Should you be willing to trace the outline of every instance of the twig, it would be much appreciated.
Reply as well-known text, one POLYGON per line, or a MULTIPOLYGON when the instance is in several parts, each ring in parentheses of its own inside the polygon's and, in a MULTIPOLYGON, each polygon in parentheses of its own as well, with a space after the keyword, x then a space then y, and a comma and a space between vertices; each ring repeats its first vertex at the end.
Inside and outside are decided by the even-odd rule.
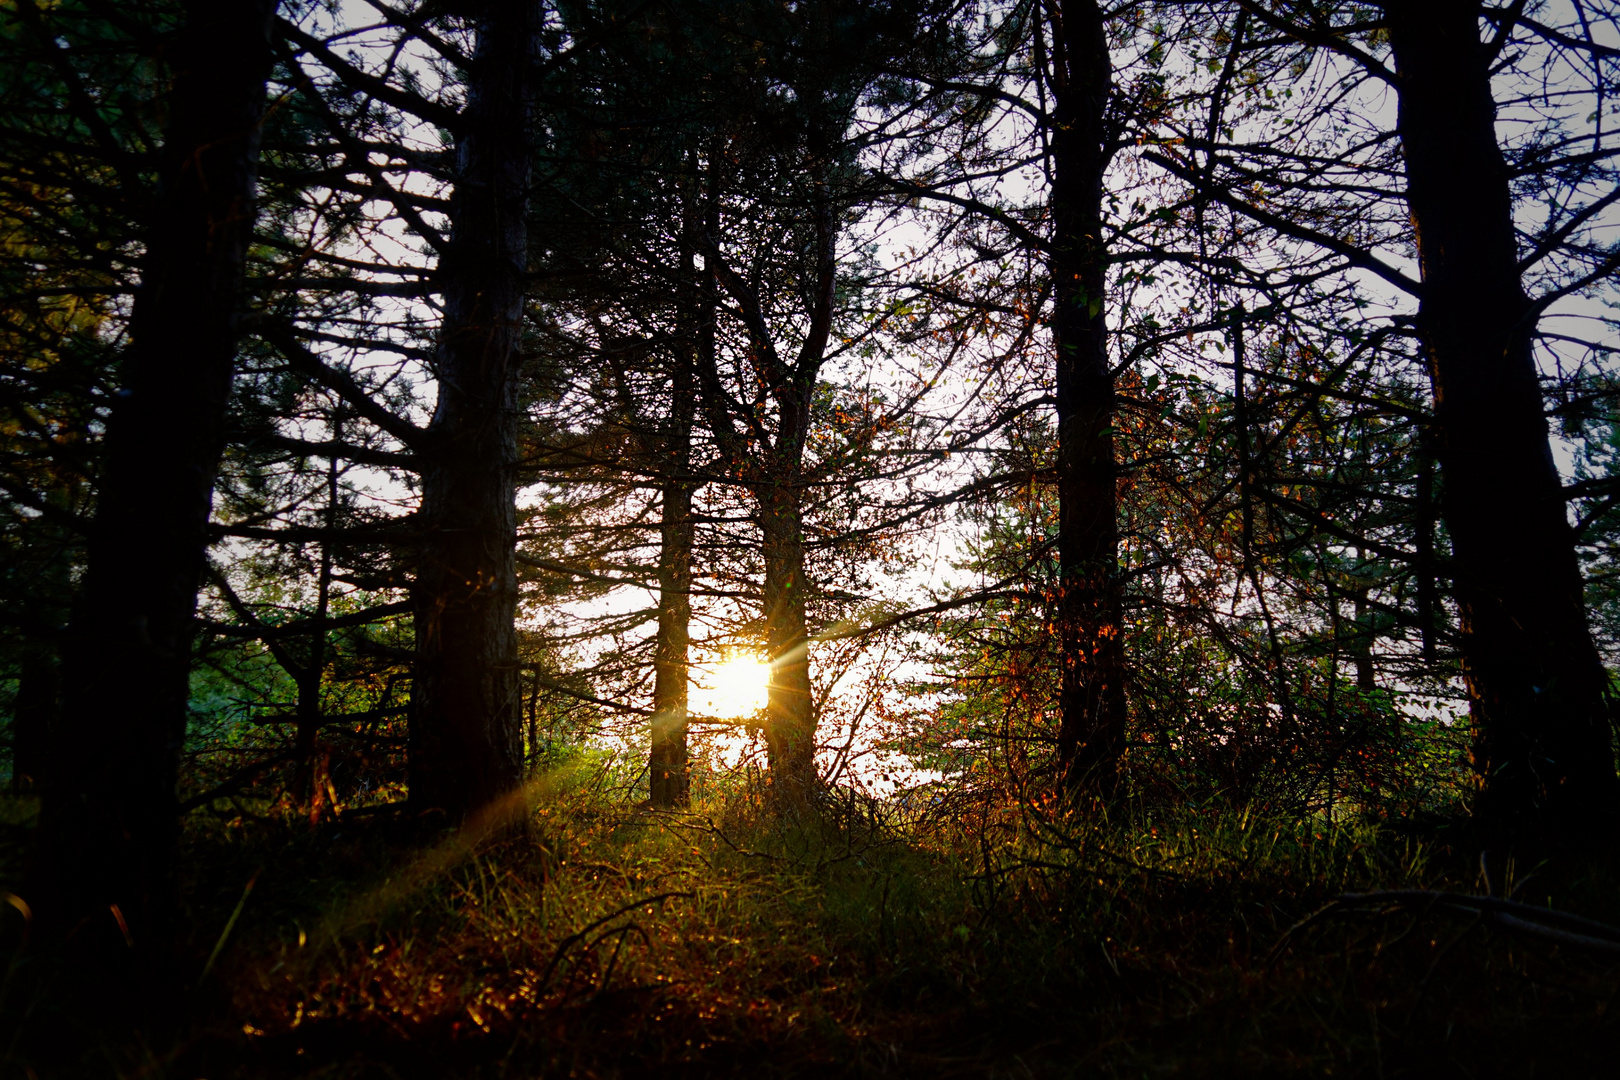
POLYGON ((241 897, 227 921, 206 962, 199 977, 198 983, 199 987, 204 983, 215 962, 223 949, 230 934, 236 924, 259 877, 263 871, 263 867, 259 867, 248 880, 241 897))
POLYGON ((751 857, 762 858, 773 861, 782 861, 782 857, 766 852, 751 850, 745 850, 732 841, 712 819, 707 819, 708 831, 717 837, 736 853, 745 857, 751 857))
POLYGON ((689 891, 677 891, 657 894, 637 900, 595 920, 560 942, 548 964, 540 981, 540 987, 548 986, 557 968, 569 950, 587 937, 597 928, 637 908, 673 898, 690 898, 696 894, 689 891))

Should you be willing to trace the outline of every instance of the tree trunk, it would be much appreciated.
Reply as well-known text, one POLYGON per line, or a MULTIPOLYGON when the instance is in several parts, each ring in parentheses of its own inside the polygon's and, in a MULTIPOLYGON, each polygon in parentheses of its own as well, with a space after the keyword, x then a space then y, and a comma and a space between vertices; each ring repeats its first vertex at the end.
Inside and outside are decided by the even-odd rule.
POLYGON ((534 2, 480 4, 476 45, 458 137, 456 180, 450 208, 451 235, 437 274, 445 302, 434 366, 440 392, 422 458, 422 537, 414 589, 417 646, 410 733, 410 799, 423 808, 443 809, 455 821, 511 792, 522 780, 519 662, 515 626, 517 591, 514 557, 516 538, 517 389, 527 257, 527 218, 530 153, 529 89, 539 22, 534 2))
POLYGON ((659 577, 660 593, 659 623, 655 657, 654 715, 651 720, 650 795, 654 807, 669 808, 686 805, 689 799, 688 750, 687 746, 689 661, 688 655, 692 573, 692 484, 684 479, 667 479, 663 487, 664 511, 659 577))
MULTIPOLYGON (((694 485, 692 481, 690 439, 694 413, 692 349, 712 344, 712 333, 704 335, 696 325, 688 325, 686 338, 678 348, 671 392, 671 413, 664 439, 661 544, 659 572, 660 603, 655 659, 654 714, 651 721, 650 796, 653 806, 667 809, 688 804, 689 798, 688 746, 689 627, 691 608, 694 485)), ((690 281, 698 275, 689 253, 685 269, 690 281)))
POLYGON ((806 623, 804 551, 799 487, 786 478, 760 485, 759 494, 764 563, 763 608, 771 675, 767 701, 767 751, 774 790, 784 805, 801 805, 808 799, 816 779, 814 756, 815 717, 813 713, 806 623))
MULTIPOLYGON (((746 451, 735 429, 711 354, 699 356, 699 370, 712 433, 757 501, 764 565, 762 616, 771 671, 766 710, 766 738, 773 793, 781 809, 806 807, 817 781, 814 757, 816 717, 813 707, 809 667, 802 495, 802 466, 811 420, 811 401, 832 329, 836 291, 836 226, 819 162, 812 173, 817 188, 815 230, 816 269, 808 304, 806 333, 792 364, 781 361, 757 293, 725 264, 711 240, 705 257, 714 275, 738 304, 748 328, 755 374, 768 389, 777 409, 775 439, 746 451)), ((718 211, 711 205, 706 229, 711 238, 719 231, 718 211)))
POLYGON ((1487 51, 1480 38, 1480 5, 1470 0, 1434 0, 1425 4, 1387 4, 1388 27, 1400 77, 1398 122, 1407 169, 1407 197, 1418 243, 1423 283, 1418 325, 1433 384, 1441 514, 1452 540, 1463 659, 1474 727, 1474 764, 1482 783, 1476 811, 1488 826, 1510 831, 1568 826, 1616 808, 1616 782, 1606 674, 1588 630, 1581 577, 1559 475, 1553 461, 1533 353, 1536 313, 1521 286, 1507 166, 1496 140, 1487 51))
MULTIPOLYGON (((327 778, 318 758, 319 732, 323 722, 322 701, 327 639, 326 620, 329 614, 333 570, 332 541, 324 538, 320 543, 314 624, 306 663, 294 674, 297 687, 295 746, 297 760, 297 777, 294 796, 304 800, 311 826, 316 825, 321 818, 327 778)), ((339 494, 339 459, 335 456, 328 458, 324 527, 330 533, 336 531, 339 494)), ((340 442, 343 435, 341 413, 335 410, 331 417, 332 439, 340 442)))
POLYGON ((41 920, 92 957, 128 956, 150 974, 163 958, 172 915, 172 850, 177 831, 175 783, 184 738, 195 603, 204 564, 213 487, 225 440, 225 420, 239 329, 245 257, 252 230, 261 118, 272 54, 270 28, 275 0, 246 0, 229 4, 192 0, 170 56, 174 75, 156 194, 146 232, 141 285, 134 302, 123 385, 109 418, 86 569, 63 651, 65 692, 41 828, 38 890, 32 899, 41 920))
POLYGON ((12 791, 18 794, 42 793, 45 784, 50 750, 49 742, 59 709, 61 693, 61 675, 58 655, 54 642, 31 642, 25 648, 20 666, 12 729, 13 738, 12 791))
POLYGON ((1357 690, 1368 695, 1377 689, 1372 649, 1375 633, 1369 618, 1368 591, 1365 586, 1359 586, 1352 592, 1353 604, 1352 611, 1355 628, 1352 644, 1352 650, 1357 690))
MULTIPOLYGON (((59 719, 62 697, 61 632, 68 619, 78 538, 66 524, 43 515, 28 523, 23 534, 22 564, 36 584, 39 629, 23 647, 13 719, 12 791, 19 794, 42 794, 48 782, 51 735, 59 719)), ((75 478, 56 485, 48 497, 53 504, 71 512, 81 498, 83 483, 75 478)))
POLYGON ((782 808, 806 807, 818 780, 814 759, 817 719, 813 705, 809 660, 803 515, 802 465, 810 428, 812 398, 832 326, 836 275, 836 233, 831 208, 822 189, 816 208, 817 267, 806 335, 792 367, 771 364, 778 423, 774 445, 763 456, 760 478, 754 489, 758 500, 765 568, 762 597, 771 674, 767 698, 767 750, 774 792, 782 808))
POLYGON ((1059 594, 1057 601, 1061 659, 1059 754, 1069 789, 1107 796, 1114 792, 1125 745, 1126 715, 1122 588, 1118 565, 1117 488, 1113 433, 1115 395, 1108 357, 1105 305, 1108 260, 1102 237, 1103 174, 1109 158, 1104 120, 1112 75, 1102 15, 1094 0, 1050 0, 1049 23, 1052 33, 1050 75, 1056 97, 1051 145, 1053 180, 1054 250, 1050 263, 1054 287, 1053 339, 1056 352, 1056 405, 1059 441, 1059 594))

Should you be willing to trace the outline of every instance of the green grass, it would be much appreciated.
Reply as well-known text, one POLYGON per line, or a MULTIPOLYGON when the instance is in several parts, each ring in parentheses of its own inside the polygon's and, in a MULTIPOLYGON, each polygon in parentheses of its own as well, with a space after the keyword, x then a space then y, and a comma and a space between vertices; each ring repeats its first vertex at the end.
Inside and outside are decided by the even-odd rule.
MULTIPOLYGON (((945 822, 881 820, 887 808, 851 800, 784 824, 739 791, 679 815, 652 814, 609 799, 565 768, 535 786, 528 826, 472 840, 380 818, 343 821, 314 834, 290 824, 190 835, 185 862, 206 870, 186 883, 197 971, 239 904, 242 912, 174 1040, 97 1034, 93 1015, 75 1018, 86 1035, 71 1047, 41 1045, 19 1018, 29 996, 15 991, 4 1004, 10 1052, 0 1076, 310 1077, 846 1075, 987 1076, 1595 1076, 1612 1068, 1620 963, 1561 946, 1505 936, 1469 916, 1394 907, 1348 912, 1288 931, 1344 890, 1422 888, 1479 891, 1478 853, 1367 824, 1268 820, 1220 810, 1131 810, 1109 822, 1043 823, 1016 812, 945 822)), ((1612 862, 1566 856, 1522 887, 1523 898, 1620 923, 1612 862)))

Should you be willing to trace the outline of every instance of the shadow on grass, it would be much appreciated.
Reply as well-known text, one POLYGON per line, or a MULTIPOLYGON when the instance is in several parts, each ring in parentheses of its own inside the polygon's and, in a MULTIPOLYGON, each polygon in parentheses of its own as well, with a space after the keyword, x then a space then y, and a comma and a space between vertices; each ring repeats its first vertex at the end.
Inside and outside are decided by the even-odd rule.
MULTIPOLYGON (((742 794, 677 815, 644 812, 549 775, 499 822, 457 833, 386 813, 341 821, 314 833, 286 824, 190 834, 186 954, 196 967, 218 952, 171 1041, 113 1028, 51 996, 41 959, 17 953, 16 927, 6 924, 14 971, 4 1002, 5 1076, 426 1077, 817 1075, 1011 1076, 1596 1075, 1611 1063, 1620 963, 1578 947, 1509 936, 1465 911, 1374 903, 1288 931, 1341 893, 1382 888, 1482 892, 1479 854, 1368 824, 1262 819, 1226 811, 1134 811, 1113 822, 1043 823, 1018 814, 947 823, 897 820, 885 806, 845 797, 785 824, 742 794)), ((1613 922, 1620 911, 1612 862, 1568 858, 1528 875, 1502 861, 1491 889, 1613 922)), ((6 879, 12 881, 28 825, 20 818, 3 837, 6 879)))

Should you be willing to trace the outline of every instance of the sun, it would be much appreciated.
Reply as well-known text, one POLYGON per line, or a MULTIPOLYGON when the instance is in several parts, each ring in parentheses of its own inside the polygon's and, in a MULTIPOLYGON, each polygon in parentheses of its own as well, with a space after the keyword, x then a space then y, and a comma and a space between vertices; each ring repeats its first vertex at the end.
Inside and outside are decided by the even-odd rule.
POLYGON ((720 663, 709 670, 705 679, 692 687, 690 709, 694 714, 733 719, 754 715, 766 705, 770 680, 770 665, 753 654, 739 651, 728 653, 720 663))

